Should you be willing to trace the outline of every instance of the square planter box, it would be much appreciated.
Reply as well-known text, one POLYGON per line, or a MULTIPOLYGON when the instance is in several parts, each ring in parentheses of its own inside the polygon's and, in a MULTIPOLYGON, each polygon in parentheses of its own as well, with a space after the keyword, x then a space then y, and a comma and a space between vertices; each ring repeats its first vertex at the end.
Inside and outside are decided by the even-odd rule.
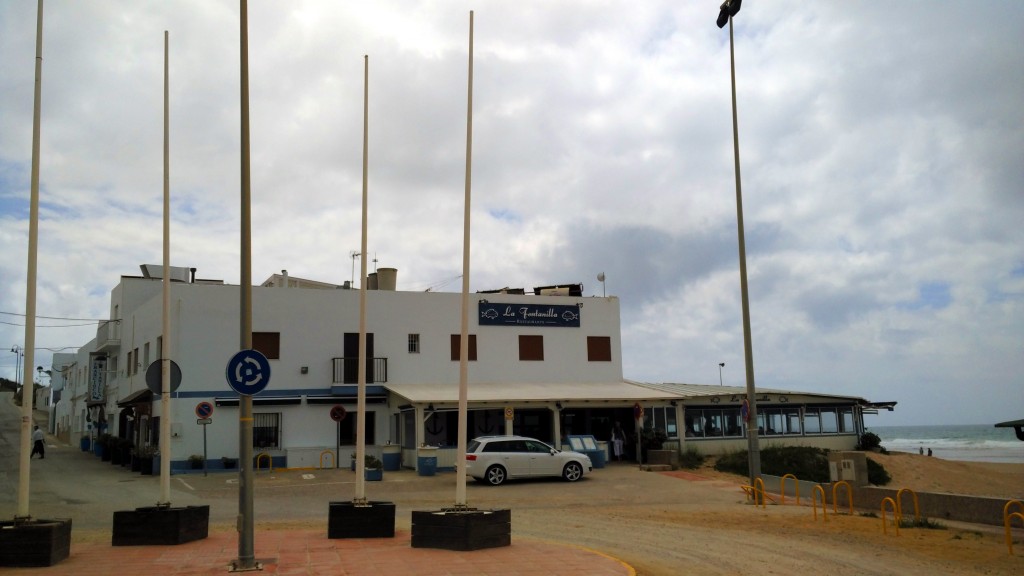
POLYGON ((176 545, 207 538, 209 523, 209 505, 180 507, 146 507, 138 508, 133 511, 114 511, 112 546, 157 545, 176 545))
POLYGON ((502 510, 412 511, 412 522, 411 546, 415 548, 429 548, 464 551, 510 546, 511 542, 511 510, 502 510))
POLYGON ((394 538, 395 514, 395 504, 391 502, 382 502, 370 501, 368 506, 357 506, 351 502, 330 502, 329 509, 328 539, 356 538, 394 538))
POLYGON ((68 557, 70 552, 71 532, 71 519, 58 519, 50 520, 40 519, 25 522, 11 521, 0 522, 0 566, 9 567, 41 567, 52 566, 68 557))

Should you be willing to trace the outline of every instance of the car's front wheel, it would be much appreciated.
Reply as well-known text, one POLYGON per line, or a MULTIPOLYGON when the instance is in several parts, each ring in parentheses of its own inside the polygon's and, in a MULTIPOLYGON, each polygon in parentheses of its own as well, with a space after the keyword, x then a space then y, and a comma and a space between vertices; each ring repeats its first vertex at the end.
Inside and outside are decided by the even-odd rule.
POLYGON ((584 472, 582 466, 576 462, 569 462, 564 466, 562 477, 569 482, 574 482, 582 478, 584 472))
POLYGON ((506 470, 501 466, 497 465, 493 465, 487 469, 485 475, 485 481, 489 484, 495 486, 501 485, 506 480, 507 476, 506 470))

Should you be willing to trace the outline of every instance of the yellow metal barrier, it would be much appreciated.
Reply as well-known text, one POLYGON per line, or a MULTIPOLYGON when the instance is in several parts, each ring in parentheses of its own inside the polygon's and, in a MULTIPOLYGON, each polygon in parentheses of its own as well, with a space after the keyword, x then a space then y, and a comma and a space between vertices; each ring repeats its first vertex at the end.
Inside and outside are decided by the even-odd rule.
POLYGON ((325 450, 320 453, 319 459, 320 469, 324 469, 324 456, 328 454, 331 458, 331 462, 336 468, 336 463, 335 456, 334 452, 330 450, 325 450))
POLYGON ((824 489, 821 485, 816 485, 812 492, 812 506, 814 513, 814 520, 817 521, 817 497, 820 492, 821 495, 821 505, 823 513, 823 522, 827 522, 827 516, 826 497, 824 489))
POLYGON ((765 501, 766 495, 763 480, 759 477, 754 480, 754 486, 746 485, 741 485, 740 487, 746 494, 748 500, 753 499, 755 506, 758 504, 758 499, 760 496, 760 503, 762 507, 766 507, 765 501))
POLYGON ((1022 513, 1024 513, 1024 501, 1018 500, 1008 500, 1004 506, 1003 515, 1005 521, 1009 513, 1009 510, 1012 505, 1016 505, 1020 508, 1022 513))
POLYGON ((1006 541, 1008 548, 1009 554, 1013 555, 1012 541, 1011 524, 1013 517, 1021 518, 1022 526, 1024 526, 1024 514, 1018 512, 1014 512, 1004 516, 1004 526, 1006 541))
POLYGON ((841 484, 846 487, 846 493, 848 497, 849 514, 853 516, 853 507, 852 486, 846 481, 838 481, 832 486, 833 508, 834 513, 837 513, 837 504, 838 500, 837 495, 837 490, 841 484))
POLYGON ((918 502, 918 498, 915 492, 911 489, 907 488, 903 488, 898 491, 896 496, 897 514, 897 522, 901 521, 903 515, 902 508, 902 494, 905 492, 909 492, 913 498, 915 519, 915 523, 920 523, 920 518, 918 502))
POLYGON ((787 478, 792 478, 795 484, 795 488, 796 504, 799 505, 799 481, 795 475, 791 474, 785 474, 780 481, 781 504, 784 504, 786 495, 785 488, 785 483, 787 478))
POLYGON ((1012 555, 1012 545, 1011 522, 1013 516, 1021 517, 1022 523, 1024 523, 1024 501, 1018 500, 1008 500, 1004 506, 1003 515, 1004 526, 1009 553, 1012 555), (1015 505, 1022 511, 1020 512, 1009 513, 1009 509, 1015 505))
POLYGON ((896 533, 897 537, 899 534, 899 515, 896 503, 892 498, 887 497, 882 500, 881 507, 881 514, 883 529, 883 533, 887 534, 886 519, 886 504, 887 502, 892 505, 893 514, 895 519, 896 533))
POLYGON ((255 470, 259 471, 260 467, 260 463, 261 459, 265 456, 268 462, 268 469, 271 473, 273 470, 273 464, 271 456, 269 453, 264 452, 256 455, 256 463, 255 470))

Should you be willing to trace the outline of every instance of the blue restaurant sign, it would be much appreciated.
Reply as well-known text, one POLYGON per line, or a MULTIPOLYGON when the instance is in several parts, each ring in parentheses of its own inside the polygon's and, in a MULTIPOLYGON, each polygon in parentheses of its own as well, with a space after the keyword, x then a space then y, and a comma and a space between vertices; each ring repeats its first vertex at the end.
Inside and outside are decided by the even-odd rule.
POLYGON ((479 314, 479 325, 484 326, 538 326, 561 327, 580 327, 580 317, 581 309, 579 305, 520 304, 482 302, 478 302, 479 314))

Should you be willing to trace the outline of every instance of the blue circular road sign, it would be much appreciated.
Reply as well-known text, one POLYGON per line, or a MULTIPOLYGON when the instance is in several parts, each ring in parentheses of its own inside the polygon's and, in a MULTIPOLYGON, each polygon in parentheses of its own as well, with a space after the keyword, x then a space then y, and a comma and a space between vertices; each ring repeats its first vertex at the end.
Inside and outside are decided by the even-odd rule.
POLYGON ((196 416, 201 419, 206 419, 211 417, 214 409, 212 403, 203 401, 197 404, 195 411, 196 416))
POLYGON ((254 395, 259 393, 268 385, 271 374, 269 362, 265 356, 258 351, 250 349, 239 351, 229 360, 226 370, 226 378, 230 387, 241 395, 254 395))

